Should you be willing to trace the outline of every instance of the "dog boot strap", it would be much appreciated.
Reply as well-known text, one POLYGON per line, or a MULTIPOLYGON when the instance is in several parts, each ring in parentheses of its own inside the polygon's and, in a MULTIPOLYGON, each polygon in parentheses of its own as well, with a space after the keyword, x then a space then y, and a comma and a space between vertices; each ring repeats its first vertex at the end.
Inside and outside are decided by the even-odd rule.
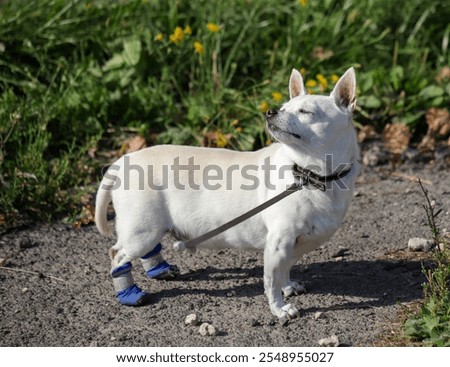
POLYGON ((153 250, 141 258, 141 261, 145 271, 147 272, 149 271, 160 264, 160 263, 164 262, 164 260, 160 252, 161 252, 162 248, 161 244, 158 244, 153 250))
POLYGON ((153 250, 146 255, 141 258, 141 261, 145 271, 148 276, 153 279, 162 279, 166 280, 175 278, 179 274, 179 270, 176 266, 168 264, 164 259, 160 253, 162 248, 161 244, 158 244, 153 250))

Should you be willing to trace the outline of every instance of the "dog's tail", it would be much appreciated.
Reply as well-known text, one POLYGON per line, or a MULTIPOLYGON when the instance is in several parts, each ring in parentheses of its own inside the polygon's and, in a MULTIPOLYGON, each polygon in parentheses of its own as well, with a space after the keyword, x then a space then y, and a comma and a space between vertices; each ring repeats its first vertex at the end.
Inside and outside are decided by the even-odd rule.
POLYGON ((108 205, 112 199, 111 191, 114 186, 116 177, 114 175, 108 174, 108 170, 100 183, 99 189, 97 193, 96 199, 95 218, 96 225, 100 233, 106 236, 111 236, 113 232, 113 228, 107 222, 107 211, 108 205))

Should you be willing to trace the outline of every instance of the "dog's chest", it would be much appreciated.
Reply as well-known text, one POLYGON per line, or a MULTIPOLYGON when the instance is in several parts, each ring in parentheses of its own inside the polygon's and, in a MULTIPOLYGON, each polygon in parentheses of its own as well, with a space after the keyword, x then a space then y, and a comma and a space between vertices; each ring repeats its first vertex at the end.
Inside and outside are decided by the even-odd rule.
POLYGON ((329 239, 336 231, 340 226, 349 206, 351 197, 351 192, 323 192, 316 190, 315 191, 303 192, 303 194, 296 203, 297 223, 296 234, 297 232, 296 242, 296 246, 302 254, 311 251, 329 239))

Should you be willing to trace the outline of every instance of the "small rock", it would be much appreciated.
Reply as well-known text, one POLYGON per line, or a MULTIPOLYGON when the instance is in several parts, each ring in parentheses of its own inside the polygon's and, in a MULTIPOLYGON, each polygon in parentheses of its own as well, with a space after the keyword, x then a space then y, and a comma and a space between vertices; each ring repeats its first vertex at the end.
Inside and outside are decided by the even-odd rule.
POLYGON ((339 257, 335 257, 335 261, 338 262, 339 261, 343 261, 344 259, 344 257, 342 256, 337 256, 339 257))
POLYGON ((253 327, 260 326, 261 324, 259 320, 253 319, 252 318, 251 325, 253 327))
POLYGON ((32 240, 30 238, 24 237, 26 238, 21 238, 16 241, 20 249, 28 249, 33 247, 36 246, 36 243, 32 240))
POLYGON ((89 346, 90 347, 98 347, 98 341, 95 340, 91 342, 89 346))
POLYGON ((332 254, 332 257, 336 258, 341 257, 347 255, 346 253, 350 250, 349 249, 341 247, 336 253, 332 254))
POLYGON ((112 341, 116 341, 118 339, 116 338, 117 337, 111 336, 110 340, 112 341))
POLYGON ((417 160, 417 159, 420 155, 419 150, 414 148, 408 147, 404 153, 403 154, 405 159, 412 161, 417 160))
POLYGON ((364 152, 362 160, 364 166, 374 167, 381 164, 386 162, 388 158, 388 156, 387 152, 383 148, 378 145, 372 145, 368 150, 364 152))
POLYGON ((434 245, 434 241, 433 240, 429 240, 422 238, 410 238, 408 242, 408 249, 411 251, 419 251, 428 252, 431 250, 434 245))
POLYGON ((195 314, 191 314, 186 317, 185 322, 186 325, 194 326, 198 325, 199 321, 199 319, 197 315, 195 314))
POLYGON ((330 336, 332 337, 322 339, 318 341, 319 346, 326 347, 338 347, 339 345, 339 341, 337 336, 335 335, 330 336))
POLYGON ((322 319, 326 318, 325 317, 325 314, 322 312, 315 312, 314 317, 315 320, 322 319))
POLYGON ((200 325, 199 332, 202 336, 206 336, 208 335, 212 336, 217 335, 217 331, 215 327, 212 325, 207 323, 203 323, 200 325))
POLYGON ((26 293, 29 289, 27 287, 23 287, 25 288, 22 288, 21 292, 24 293, 26 293))
POLYGON ((227 292, 226 296, 228 297, 232 297, 236 296, 236 292, 233 290, 229 292, 227 292))
POLYGON ((6 263, 6 259, 2 258, 0 258, 0 266, 4 266, 6 263))

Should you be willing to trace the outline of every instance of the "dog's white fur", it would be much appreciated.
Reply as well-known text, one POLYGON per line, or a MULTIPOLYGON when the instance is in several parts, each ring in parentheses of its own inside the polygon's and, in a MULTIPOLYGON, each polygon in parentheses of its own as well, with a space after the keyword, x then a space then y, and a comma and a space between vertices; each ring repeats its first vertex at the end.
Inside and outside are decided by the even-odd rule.
POLYGON ((324 192, 308 186, 284 199, 252 218, 199 245, 206 248, 235 248, 264 251, 264 286, 272 313, 279 317, 295 317, 299 313, 293 306, 284 302, 282 293, 289 296, 303 290, 300 285, 290 280, 290 270, 302 255, 316 248, 329 239, 339 227, 349 206, 355 181, 359 170, 359 152, 352 120, 352 112, 355 106, 356 83, 354 69, 350 68, 339 80, 330 96, 306 95, 301 74, 293 69, 289 83, 290 99, 273 117, 267 117, 268 130, 278 142, 256 152, 239 152, 222 149, 175 146, 156 146, 126 155, 129 164, 144 167, 144 182, 162 183, 163 166, 171 165, 176 157, 180 157, 180 164, 187 164, 189 158, 194 157, 194 164, 201 167, 194 173, 194 182, 201 186, 196 190, 189 188, 188 172, 180 171, 179 182, 185 185, 184 191, 173 186, 174 179, 172 169, 168 170, 169 187, 165 190, 152 190, 146 185, 139 188, 139 171, 130 169, 125 173, 123 156, 114 164, 115 170, 110 169, 101 182, 96 204, 96 222, 100 232, 108 236, 112 231, 106 221, 106 209, 112 198, 116 213, 116 229, 118 240, 111 252, 113 268, 145 255, 154 248, 167 231, 173 231, 182 238, 194 238, 211 230, 253 208, 286 189, 294 180, 292 172, 287 170, 284 178, 279 178, 279 168, 295 164, 306 167, 323 176, 331 174, 344 164, 352 170, 342 180, 349 190, 343 189, 334 183, 324 192), (242 190, 240 186, 249 184, 232 165, 251 165, 261 167, 267 157, 276 168, 271 171, 270 182, 277 187, 269 190, 265 184, 264 172, 258 169, 257 174, 261 184, 254 190, 242 190), (232 189, 224 184, 218 190, 209 190, 201 185, 203 168, 212 164, 218 165, 224 172, 231 170, 233 182, 232 189), (326 154, 332 155, 333 162, 332 166, 325 164, 326 154), (127 178, 130 184, 128 190, 123 186, 127 178), (148 166, 153 168, 153 173, 149 173, 148 166))

